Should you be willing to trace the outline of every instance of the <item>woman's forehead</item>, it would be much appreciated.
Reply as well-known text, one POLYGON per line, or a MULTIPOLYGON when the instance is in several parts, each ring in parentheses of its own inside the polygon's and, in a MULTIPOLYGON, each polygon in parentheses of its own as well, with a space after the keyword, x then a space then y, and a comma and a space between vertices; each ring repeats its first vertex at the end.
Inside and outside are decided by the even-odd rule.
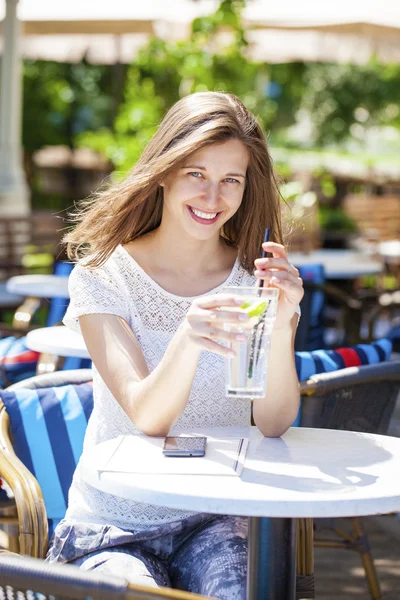
POLYGON ((221 164, 227 165, 246 170, 249 158, 247 147, 239 140, 233 139, 225 142, 208 145, 194 152, 185 162, 185 164, 195 165, 195 166, 207 168, 221 164))

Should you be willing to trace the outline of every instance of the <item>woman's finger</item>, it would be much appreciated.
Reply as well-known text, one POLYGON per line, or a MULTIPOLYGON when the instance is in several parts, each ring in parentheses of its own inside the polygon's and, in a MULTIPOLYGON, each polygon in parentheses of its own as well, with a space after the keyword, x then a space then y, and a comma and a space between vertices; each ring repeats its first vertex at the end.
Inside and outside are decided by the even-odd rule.
POLYGON ((230 342, 242 342, 246 340, 247 336, 242 332, 238 329, 235 328, 231 331, 227 331, 217 325, 205 323, 196 323, 193 328, 193 333, 195 333, 201 337, 206 337, 213 340, 223 341, 230 342))
POLYGON ((264 242, 262 245, 263 250, 267 252, 271 253, 276 257, 283 257, 287 259, 288 257, 287 253, 284 246, 280 244, 273 242, 264 242))
POLYGON ((225 357, 231 358, 235 356, 235 352, 231 349, 225 346, 219 344, 206 338, 196 337, 196 344, 205 349, 225 357))
POLYGON ((274 269, 276 270, 257 270, 254 272, 255 276, 259 279, 263 279, 265 281, 271 281, 272 278, 275 277, 286 279, 288 278, 294 281, 299 282, 300 285, 302 285, 302 281, 296 272, 274 269))
POLYGON ((222 307, 227 307, 231 306, 236 307, 240 306, 243 302, 243 299, 231 295, 225 294, 216 294, 211 296, 210 296, 196 300, 197 306, 203 309, 212 309, 222 307))
POLYGON ((299 277, 299 272, 296 267, 291 264, 284 258, 260 258, 255 260, 255 265, 258 270, 274 269, 278 269, 286 271, 295 275, 299 277))
POLYGON ((278 273, 280 274, 273 275, 270 280, 271 285, 278 287, 289 294, 296 294, 296 300, 301 299, 304 293, 302 282, 300 278, 296 278, 286 273, 278 273))
POLYGON ((251 319, 245 311, 229 311, 221 309, 219 310, 208 310, 200 309, 199 311, 188 316, 189 321, 196 322, 207 322, 214 321, 218 323, 245 323, 251 319))

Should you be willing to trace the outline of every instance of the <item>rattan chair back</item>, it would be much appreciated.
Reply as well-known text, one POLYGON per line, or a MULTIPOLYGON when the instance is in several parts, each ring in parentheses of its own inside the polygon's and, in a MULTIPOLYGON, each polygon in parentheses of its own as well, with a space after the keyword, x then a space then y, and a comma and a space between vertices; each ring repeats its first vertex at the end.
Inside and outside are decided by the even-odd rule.
MULTIPOLYGON (((19 540, 20 553, 40 558, 45 556, 48 548, 48 528, 47 515, 42 493, 37 481, 27 468, 14 453, 9 418, 4 406, 0 401, 0 472, 13 491, 18 516, 19 540)), ((76 369, 78 370, 62 371, 40 375, 21 381, 11 386, 6 390, 27 389, 33 389, 70 384, 84 383, 92 380, 92 369, 76 369)), ((0 524, 3 516, 0 513, 0 524)))
POLYGON ((57 564, 50 564, 38 559, 4 553, 0 553, 0 596, 6 600, 68 600, 85 600, 89 598, 93 600, 200 600, 205 597, 199 595, 165 588, 161 589, 148 588, 130 584, 123 578, 99 573, 85 571, 71 565, 57 564))
POLYGON ((302 406, 301 426, 319 428, 324 428, 383 434, 387 433, 390 421, 400 389, 400 361, 395 361, 344 369, 312 376, 309 380, 301 384, 302 406))
MULTIPOLYGON (((400 390, 400 361, 395 361, 345 369, 312 376, 309 380, 301 384, 302 406, 301 426, 324 428, 383 434, 387 432, 400 390)), ((328 526, 336 535, 335 540, 315 538, 314 546, 350 549, 359 552, 365 572, 371 599, 379 600, 383 597, 369 545, 368 537, 359 518, 352 518, 352 532, 344 532, 335 525, 335 519, 328 526)), ((299 528, 300 534, 303 528, 303 545, 300 549, 300 556, 309 557, 309 563, 313 562, 312 555, 313 533, 310 520, 304 520, 303 526, 299 528)), ((303 572, 312 573, 309 568, 303 572)), ((314 598, 312 592, 307 598, 314 598)), ((318 520, 314 525, 319 528, 318 520)))

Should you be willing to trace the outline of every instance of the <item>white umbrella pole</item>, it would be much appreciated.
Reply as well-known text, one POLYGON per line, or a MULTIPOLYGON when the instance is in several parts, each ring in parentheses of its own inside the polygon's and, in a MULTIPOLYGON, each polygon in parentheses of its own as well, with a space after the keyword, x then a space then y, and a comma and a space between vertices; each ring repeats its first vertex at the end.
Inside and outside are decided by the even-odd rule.
POLYGON ((19 50, 21 24, 17 17, 17 8, 18 0, 6 0, 6 14, 3 24, 3 51, 1 75, 0 106, 0 217, 29 215, 30 209, 29 191, 24 173, 22 163, 21 130, 22 71, 22 62, 19 50))

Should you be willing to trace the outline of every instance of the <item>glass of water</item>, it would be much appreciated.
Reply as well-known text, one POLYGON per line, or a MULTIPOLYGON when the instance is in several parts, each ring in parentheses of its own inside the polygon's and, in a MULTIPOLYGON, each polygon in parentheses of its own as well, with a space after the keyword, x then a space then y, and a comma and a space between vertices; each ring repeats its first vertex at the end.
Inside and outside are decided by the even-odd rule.
MULTIPOLYGON (((272 331, 277 311, 279 289, 267 287, 244 287, 226 286, 222 292, 239 298, 243 300, 239 308, 249 315, 249 321, 240 327, 240 332, 246 336, 246 340, 241 342, 230 342, 230 347, 235 353, 235 357, 226 359, 226 384, 225 389, 227 397, 254 398, 264 397, 266 393, 267 365, 272 331)), ((231 324, 225 324, 225 330, 230 331, 231 324)), ((237 324, 234 330, 237 331, 237 324)))

